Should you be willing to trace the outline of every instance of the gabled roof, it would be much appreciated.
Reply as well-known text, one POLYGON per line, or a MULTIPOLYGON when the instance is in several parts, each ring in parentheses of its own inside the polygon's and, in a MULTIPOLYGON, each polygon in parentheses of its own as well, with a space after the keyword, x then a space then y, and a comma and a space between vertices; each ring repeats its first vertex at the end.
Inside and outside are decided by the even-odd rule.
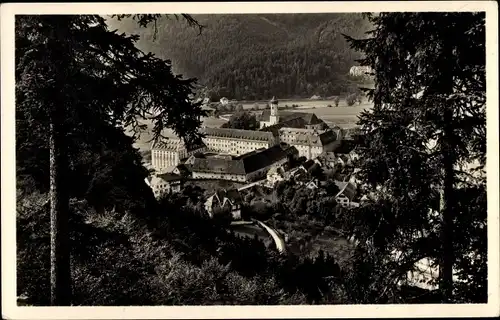
POLYGON ((212 205, 224 206, 227 201, 232 205, 239 204, 243 201, 241 195, 237 189, 228 189, 230 190, 222 189, 218 189, 215 193, 208 198, 206 203, 211 206, 212 205))
POLYGON ((178 181, 182 179, 182 176, 172 173, 165 173, 161 174, 158 174, 157 177, 167 182, 178 181))
POLYGON ((290 128, 287 127, 279 129, 279 135, 286 135, 293 134, 293 140, 292 144, 300 144, 316 146, 324 146, 336 141, 337 137, 336 133, 330 130, 301 129, 297 128, 290 128))
POLYGON ((301 117, 304 119, 305 123, 308 125, 324 124, 324 122, 317 117, 314 113, 307 113, 301 117))
POLYGON ((185 174, 190 173, 190 171, 189 167, 184 164, 180 164, 176 167, 180 172, 181 174, 185 174))
POLYGON ((356 148, 356 144, 355 141, 351 140, 342 140, 342 142, 340 145, 335 151, 338 154, 347 154, 354 150, 356 148))
POLYGON ((267 149, 254 151, 232 159, 204 158, 195 158, 192 165, 192 171, 201 172, 234 174, 237 175, 245 175, 269 166, 276 162, 288 157, 291 152, 299 153, 294 147, 280 145, 276 145, 267 149))
POLYGON ((337 193, 336 197, 343 195, 347 197, 350 201, 352 201, 354 197, 356 192, 356 188, 353 183, 340 181, 335 180, 335 184, 336 184, 340 191, 337 193))
POLYGON ((312 159, 306 161, 301 165, 305 170, 309 170, 315 163, 314 160, 310 160, 312 159))

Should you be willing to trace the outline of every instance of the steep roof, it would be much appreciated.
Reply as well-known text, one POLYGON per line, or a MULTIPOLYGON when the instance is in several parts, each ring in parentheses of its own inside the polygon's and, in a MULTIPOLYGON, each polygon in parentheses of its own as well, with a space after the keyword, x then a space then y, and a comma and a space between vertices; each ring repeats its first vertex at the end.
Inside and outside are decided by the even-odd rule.
POLYGON ((246 172, 249 173, 256 171, 260 169, 268 166, 287 157, 289 154, 291 148, 297 149, 293 147, 278 145, 272 147, 257 153, 251 155, 242 159, 246 172))
POLYGON ((222 173, 240 175, 245 175, 269 166, 276 162, 288 157, 292 153, 298 153, 298 151, 293 147, 281 145, 276 145, 272 147, 261 151, 255 151, 241 156, 234 159, 201 158, 195 158, 191 168, 191 171, 213 173, 222 173))
POLYGON ((325 123, 320 119, 313 113, 307 113, 301 117, 304 119, 307 125, 312 125, 321 124, 325 123))
POLYGON ((238 204, 242 202, 242 198, 241 195, 237 189, 228 189, 230 190, 222 189, 217 189, 214 194, 210 196, 207 200, 210 200, 209 205, 214 205, 212 204, 219 205, 219 206, 224 205, 227 200, 229 200, 231 204, 238 204))
POLYGON ((181 173, 182 174, 186 174, 190 173, 190 170, 188 166, 184 164, 180 164, 176 167, 181 173))
POLYGON ((308 160, 302 164, 302 167, 307 170, 308 170, 315 164, 314 160, 310 160, 312 159, 308 160))
POLYGON ((225 174, 245 175, 246 173, 243 162, 240 160, 232 160, 212 158, 196 158, 191 166, 191 171, 196 172, 216 173, 225 174))
POLYGON ((274 143, 274 138, 272 134, 268 132, 245 130, 226 128, 216 128, 206 127, 201 129, 201 132, 207 136, 211 136, 224 138, 228 138, 248 140, 265 141, 270 143, 274 143))
POLYGON ((342 140, 342 142, 338 148, 334 151, 338 154, 347 154, 354 150, 356 146, 356 142, 352 140, 342 140))
POLYGON ((339 181, 335 180, 335 184, 336 184, 340 191, 339 192, 336 196, 343 195, 347 197, 350 201, 352 201, 355 195, 356 191, 356 187, 351 182, 347 182, 339 181))
POLYGON ((337 134, 330 130, 323 130, 317 131, 313 129, 307 129, 288 128, 284 128, 280 129, 280 135, 293 134, 293 140, 288 143, 295 144, 300 144, 316 146, 324 146, 329 144, 337 139, 337 134))
POLYGON ((167 182, 176 181, 181 180, 182 178, 181 176, 173 173, 164 173, 162 174, 158 174, 157 177, 167 182))
POLYGON ((176 151, 180 151, 184 149, 189 152, 200 149, 206 147, 203 142, 190 144, 186 144, 182 139, 174 137, 172 138, 162 139, 153 143, 151 147, 152 150, 159 150, 176 151))

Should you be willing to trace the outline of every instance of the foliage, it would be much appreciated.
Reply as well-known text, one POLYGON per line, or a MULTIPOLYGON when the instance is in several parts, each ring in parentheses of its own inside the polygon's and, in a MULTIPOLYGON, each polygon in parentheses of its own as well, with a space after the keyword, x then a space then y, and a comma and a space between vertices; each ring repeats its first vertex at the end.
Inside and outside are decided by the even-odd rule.
POLYGON ((145 52, 153 52, 160 57, 172 59, 179 73, 198 78, 205 85, 211 89, 209 95, 214 102, 225 96, 240 100, 256 100, 276 95, 282 97, 309 97, 313 95, 330 96, 349 91, 357 86, 357 82, 349 79, 348 72, 358 55, 350 49, 341 33, 345 33, 358 37, 368 28, 367 21, 362 18, 361 14, 317 14, 197 15, 192 16, 204 27, 201 35, 197 36, 197 31, 162 16, 157 23, 157 36, 153 29, 138 29, 133 21, 118 21, 109 18, 108 23, 113 28, 133 34, 139 33, 142 39, 138 44, 145 52))
POLYGON ((235 113, 230 117, 229 121, 221 126, 224 127, 236 129, 251 130, 256 130, 259 128, 257 119, 256 118, 255 114, 253 114, 249 112, 243 111, 244 112, 239 112, 235 113))
POLYGON ((50 258, 52 264, 50 292, 52 304, 67 305, 71 303, 68 228, 68 201, 71 196, 85 197, 101 210, 113 204, 130 208, 144 195, 146 205, 153 197, 143 181, 146 174, 136 150, 131 149, 131 141, 127 141, 123 128, 131 127, 134 135, 147 126, 139 124, 139 119, 151 119, 154 125, 153 134, 155 140, 161 137, 165 128, 170 127, 188 143, 198 142, 201 138, 198 128, 201 124, 200 116, 205 114, 199 103, 191 103, 190 97, 195 79, 183 79, 173 74, 170 62, 142 52, 135 45, 137 37, 109 31, 104 19, 97 15, 33 15, 29 16, 17 16, 15 20, 16 52, 16 110, 19 120, 16 132, 22 138, 17 147, 26 155, 20 159, 29 163, 21 164, 21 175, 30 175, 29 171, 35 169, 35 182, 40 186, 50 180, 51 230, 50 258), (41 166, 30 169, 30 163, 37 163, 39 158, 41 166), (81 180, 71 181, 71 173, 81 180), (77 160, 83 152, 85 161, 77 160), (124 147, 126 152, 112 148, 124 147), (133 167, 132 173, 122 171, 133 167))
MULTIPOLYGON (((154 236, 137 220, 131 216, 110 212, 103 215, 96 214, 84 203, 72 203, 72 242, 78 242, 79 246, 72 246, 73 305, 179 305, 242 304, 300 304, 305 302, 304 295, 299 293, 286 293, 272 276, 268 277, 255 276, 245 277, 234 271, 229 262, 220 263, 215 256, 209 256, 198 264, 193 264, 185 260, 182 253, 174 251, 170 242, 154 236)), ((49 282, 49 221, 48 208, 42 205, 47 197, 39 194, 33 194, 18 203, 18 292, 27 294, 29 305, 48 305, 47 293, 49 282)))
POLYGON ((346 99, 345 99, 348 106, 353 106, 357 100, 356 96, 353 94, 351 94, 347 96, 346 99))
MULTIPOLYGON (((485 142, 485 40, 484 13, 384 13, 370 18, 375 27, 367 40, 356 40, 346 37, 354 48, 363 52, 366 57, 359 62, 374 69, 375 88, 365 90, 374 102, 374 110, 362 112, 359 123, 362 127, 364 147, 361 151, 360 174, 368 194, 377 199, 356 211, 350 224, 369 258, 362 258, 372 264, 377 273, 365 279, 366 285, 393 297, 399 281, 403 279, 416 261, 427 256, 440 265, 440 280, 441 301, 458 302, 485 302, 485 219, 484 176, 485 142), (452 282, 452 273, 458 273, 465 283, 452 282), (470 165, 475 163, 479 165, 477 170, 471 170, 470 165), (469 268, 473 260, 478 263, 474 269, 469 268), (464 227, 463 222, 468 220, 468 226, 464 227), (467 203, 457 199, 469 199, 467 203), (395 258, 396 251, 402 253, 395 258)), ((368 294, 367 298, 373 303, 385 297, 368 294)))

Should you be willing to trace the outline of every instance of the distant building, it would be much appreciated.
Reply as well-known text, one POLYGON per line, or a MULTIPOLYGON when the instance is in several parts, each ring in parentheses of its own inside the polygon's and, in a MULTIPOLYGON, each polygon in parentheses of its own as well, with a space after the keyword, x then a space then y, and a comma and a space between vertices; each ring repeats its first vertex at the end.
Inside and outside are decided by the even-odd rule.
POLYGON ((224 97, 220 99, 220 103, 223 105, 227 105, 229 104, 229 100, 226 98, 224 97))
POLYGON ((184 164, 178 164, 172 171, 172 173, 176 174, 180 176, 185 177, 185 178, 190 176, 191 174, 191 173, 188 167, 184 164))
POLYGON ((170 172, 186 158, 198 152, 205 152, 207 148, 204 143, 186 145, 182 139, 175 137, 153 143, 151 147, 151 153, 152 165, 158 173, 170 172))
POLYGON ((238 190, 234 189, 227 190, 225 189, 218 190, 205 201, 205 208, 211 218, 219 210, 226 210, 230 211, 234 220, 238 220, 241 219, 241 212, 242 198, 238 190))
POLYGON ((155 197, 158 198, 165 194, 171 193, 175 193, 180 191, 182 186, 182 176, 170 173, 161 174, 153 175, 147 178, 146 179, 146 184, 151 188, 153 192, 155 197))
POLYGON ((297 150, 293 147, 282 145, 280 144, 264 150, 258 150, 230 159, 217 158, 195 157, 189 158, 186 164, 190 166, 190 170, 194 179, 218 179, 245 182, 254 181, 260 179, 265 178, 268 171, 273 167, 281 166, 289 162, 290 159, 297 156, 297 150))
POLYGON ((203 139, 208 151, 233 155, 240 155, 263 148, 268 148, 276 144, 275 139, 271 132, 266 132, 225 128, 216 128, 204 127, 201 131, 205 136, 203 139))

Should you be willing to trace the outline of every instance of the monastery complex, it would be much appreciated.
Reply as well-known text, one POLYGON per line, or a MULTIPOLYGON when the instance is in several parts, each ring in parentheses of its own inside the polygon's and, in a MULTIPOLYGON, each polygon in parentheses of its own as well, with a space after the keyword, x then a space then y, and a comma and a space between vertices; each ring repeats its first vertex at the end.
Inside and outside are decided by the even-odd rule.
POLYGON ((342 139, 342 130, 338 127, 331 128, 314 114, 310 113, 288 112, 278 113, 278 102, 274 97, 270 102, 270 108, 263 111, 258 117, 260 130, 244 130, 228 128, 214 128, 204 127, 200 129, 204 136, 202 145, 188 146, 178 137, 155 143, 151 146, 152 166, 159 173, 172 172, 178 165, 183 164, 189 167, 193 178, 204 179, 223 179, 243 182, 252 181, 265 176, 267 172, 272 168, 284 165, 292 158, 304 157, 308 159, 315 159, 320 155, 332 151, 339 146, 342 139))

